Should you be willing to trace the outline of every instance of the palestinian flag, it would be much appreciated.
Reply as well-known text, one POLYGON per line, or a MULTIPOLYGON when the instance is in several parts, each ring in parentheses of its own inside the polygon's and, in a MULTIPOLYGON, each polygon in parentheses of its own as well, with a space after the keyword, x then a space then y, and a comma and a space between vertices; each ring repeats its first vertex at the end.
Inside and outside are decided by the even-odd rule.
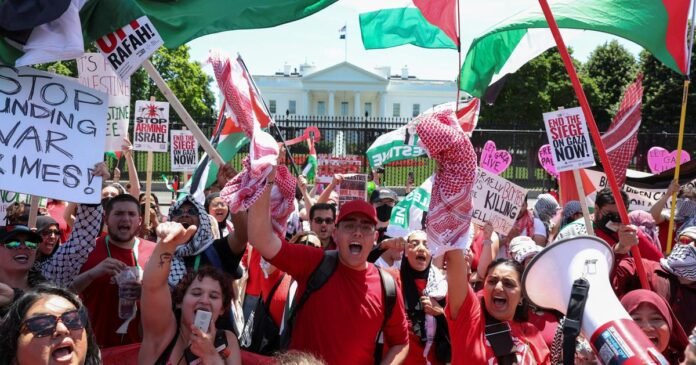
MULTIPOLYGON (((639 2, 632 0, 565 0, 552 3, 552 11, 560 28, 596 31, 615 35, 638 44, 647 50, 668 67, 681 74, 687 74, 687 44, 686 40, 688 11, 690 6, 690 0, 646 0, 639 2)), ((489 86, 506 75, 514 72, 533 58, 555 45, 541 8, 535 7, 517 14, 503 21, 484 34, 473 41, 467 53, 460 75, 460 89, 481 98, 489 86)))
POLYGON ((313 181, 316 175, 316 173, 318 169, 318 162, 316 153, 312 154, 310 154, 307 158, 307 162, 302 172, 302 176, 303 175, 306 177, 308 181, 313 181))
POLYGON ((109 157, 119 161, 122 155, 122 151, 106 151, 105 154, 106 157, 109 157))
POLYGON ((427 214, 429 208, 431 191, 434 178, 435 177, 431 176, 417 188, 411 192, 393 208, 386 234, 391 237, 405 237, 415 230, 424 230, 427 214))
POLYGON ((456 22, 457 7, 455 0, 412 0, 408 1, 393 1, 393 6, 366 13, 360 14, 359 18, 364 49, 377 49, 386 48, 409 44, 425 48, 447 48, 456 49, 459 43, 456 22))
MULTIPOLYGON (((41 62, 47 62, 75 58, 74 46, 70 49, 71 53, 66 56, 65 46, 54 38, 48 41, 38 36, 62 34, 65 38, 70 40, 81 33, 83 44, 89 44, 103 36, 113 32, 143 15, 147 15, 164 41, 167 48, 175 48, 199 37, 219 32, 241 29, 267 28, 294 21, 316 13, 338 0, 269 0, 259 1, 237 0, 196 0, 174 1, 132 0, 72 0, 72 4, 65 13, 69 19, 59 22, 60 18, 48 23, 37 26, 29 22, 18 30, 31 31, 32 35, 28 40, 24 48, 34 50, 41 62)), ((2 63, 14 65, 16 60, 23 55, 21 51, 0 38, 0 59, 2 63)))

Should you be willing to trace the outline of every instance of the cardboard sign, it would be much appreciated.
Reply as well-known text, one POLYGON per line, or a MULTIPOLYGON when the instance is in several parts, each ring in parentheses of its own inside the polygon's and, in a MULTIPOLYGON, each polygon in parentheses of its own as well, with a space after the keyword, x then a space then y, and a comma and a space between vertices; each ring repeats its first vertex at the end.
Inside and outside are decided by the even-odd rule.
POLYGON ((499 175, 509 167, 512 159, 510 153, 504 150, 497 150, 495 142, 490 140, 485 143, 482 151, 480 163, 480 167, 497 175, 499 175))
MULTIPOLYGON (((671 152, 661 147, 652 147, 648 152, 648 165, 652 173, 657 174, 675 167, 677 158, 677 150, 671 152)), ((680 163, 683 164, 691 160, 688 152, 682 150, 680 163)))
POLYGON ((580 107, 568 109, 560 110, 543 114, 544 121, 555 167, 558 172, 562 172, 587 167, 595 166, 595 162, 590 138, 584 115, 580 107))
POLYGON ((147 59, 164 43, 157 31, 147 16, 143 16, 126 25, 115 32, 107 35, 97 40, 97 46, 117 75, 122 79, 128 79, 140 66, 147 59))
POLYGON ((135 104, 135 123, 133 137, 133 149, 139 151, 168 152, 169 118, 169 103, 165 102, 154 102, 138 100, 135 104))
POLYGON ((538 154, 538 159, 545 171, 557 179, 559 178, 559 174, 555 167, 551 149, 551 147, 549 144, 545 144, 539 149, 538 154))
POLYGON ((171 130, 171 171, 176 171, 187 172, 194 171, 198 162, 198 143, 195 139, 191 131, 183 130, 171 130))
POLYGON ((342 182, 337 190, 339 193, 339 209, 346 202, 354 200, 366 200, 367 188, 367 174, 345 174, 342 182))
POLYGON ((483 225, 487 222, 491 223, 496 233, 507 234, 514 224, 520 209, 525 200, 527 190, 493 173, 487 171, 479 167, 477 170, 477 177, 472 191, 473 207, 473 211, 472 216, 473 222, 479 225, 483 225))
POLYGON ((123 80, 117 76, 113 70, 107 63, 106 59, 100 53, 87 53, 76 60, 80 83, 88 87, 104 92, 108 95, 108 113, 106 119, 106 132, 105 151, 121 151, 123 142, 123 138, 128 136, 128 131, 130 116, 130 79, 123 80))
POLYGON ((103 160, 105 133, 103 121, 108 111, 106 94, 82 85, 68 78, 28 68, 17 69, 7 66, 0 65, 0 189, 82 203, 100 203, 101 178, 95 178, 91 173, 95 164, 103 160))

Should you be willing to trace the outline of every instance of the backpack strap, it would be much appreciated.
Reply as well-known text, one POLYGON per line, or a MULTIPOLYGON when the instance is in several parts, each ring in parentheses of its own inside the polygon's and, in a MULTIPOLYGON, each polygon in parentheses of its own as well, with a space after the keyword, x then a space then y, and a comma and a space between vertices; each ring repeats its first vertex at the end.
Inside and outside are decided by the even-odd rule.
POLYGON ((381 268, 378 268, 381 283, 383 303, 384 305, 384 317, 379 332, 378 332, 375 340, 376 344, 374 355, 375 365, 381 362, 383 355, 383 341, 379 341, 382 339, 385 326, 392 314, 397 297, 396 292, 396 283, 393 276, 381 268))
POLYGON ((287 273, 283 273, 279 278, 275 284, 273 286, 269 292, 264 304, 265 304, 267 311, 267 313, 270 313, 270 303, 276 292, 278 288, 284 279, 287 273))
POLYGON ((309 276, 306 287, 300 298, 291 305, 286 307, 284 331, 281 335, 280 348, 282 350, 288 349, 296 315, 305 303, 312 293, 318 290, 326 283, 337 267, 338 261, 338 250, 326 251, 319 265, 309 276))

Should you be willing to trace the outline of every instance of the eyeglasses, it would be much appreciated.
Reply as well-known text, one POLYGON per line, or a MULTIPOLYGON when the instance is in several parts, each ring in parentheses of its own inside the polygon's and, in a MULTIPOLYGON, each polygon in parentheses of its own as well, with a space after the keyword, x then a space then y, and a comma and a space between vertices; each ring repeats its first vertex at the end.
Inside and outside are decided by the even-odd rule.
POLYGON ((36 243, 28 241, 24 241, 23 243, 18 241, 10 241, 12 242, 8 242, 1 244, 4 246, 9 249, 17 249, 23 244, 29 249, 33 250, 37 249, 38 245, 38 243, 36 243))
POLYGON ((43 337, 50 336, 55 332, 58 322, 62 322, 68 330, 81 330, 85 328, 85 322, 82 317, 83 317, 78 310, 72 310, 57 316, 47 314, 36 316, 25 320, 22 325, 21 333, 26 333, 31 332, 36 337, 43 337))
POLYGON ((193 208, 189 208, 191 209, 176 209, 171 212, 172 217, 178 217, 183 215, 194 216, 198 216, 198 212, 193 208))
POLYGON ((56 235, 56 236, 60 235, 60 231, 56 229, 52 229, 44 231, 40 232, 41 236, 47 237, 52 235, 56 235))
POLYGON ((687 245, 695 242, 694 238, 692 238, 688 236, 683 235, 678 237, 678 242, 682 244, 687 244, 687 245))
POLYGON ((375 226, 372 224, 361 224, 358 222, 352 221, 342 222, 339 227, 344 231, 348 233, 354 233, 359 230, 363 234, 369 234, 375 232, 375 226))
POLYGON ((313 220, 314 223, 320 225, 324 223, 328 225, 334 223, 334 218, 326 217, 328 218, 315 217, 313 220))

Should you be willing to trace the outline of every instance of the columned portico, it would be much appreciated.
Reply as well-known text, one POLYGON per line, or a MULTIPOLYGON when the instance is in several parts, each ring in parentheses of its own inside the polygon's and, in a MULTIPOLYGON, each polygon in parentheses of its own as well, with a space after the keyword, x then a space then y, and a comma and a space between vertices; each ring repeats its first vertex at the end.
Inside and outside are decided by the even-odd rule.
POLYGON ((328 91, 329 96, 328 105, 328 116, 334 116, 335 114, 335 108, 334 104, 335 92, 333 91, 328 91))
POLYGON ((360 117, 361 115, 361 96, 360 92, 355 92, 354 97, 354 116, 356 117, 360 117))

